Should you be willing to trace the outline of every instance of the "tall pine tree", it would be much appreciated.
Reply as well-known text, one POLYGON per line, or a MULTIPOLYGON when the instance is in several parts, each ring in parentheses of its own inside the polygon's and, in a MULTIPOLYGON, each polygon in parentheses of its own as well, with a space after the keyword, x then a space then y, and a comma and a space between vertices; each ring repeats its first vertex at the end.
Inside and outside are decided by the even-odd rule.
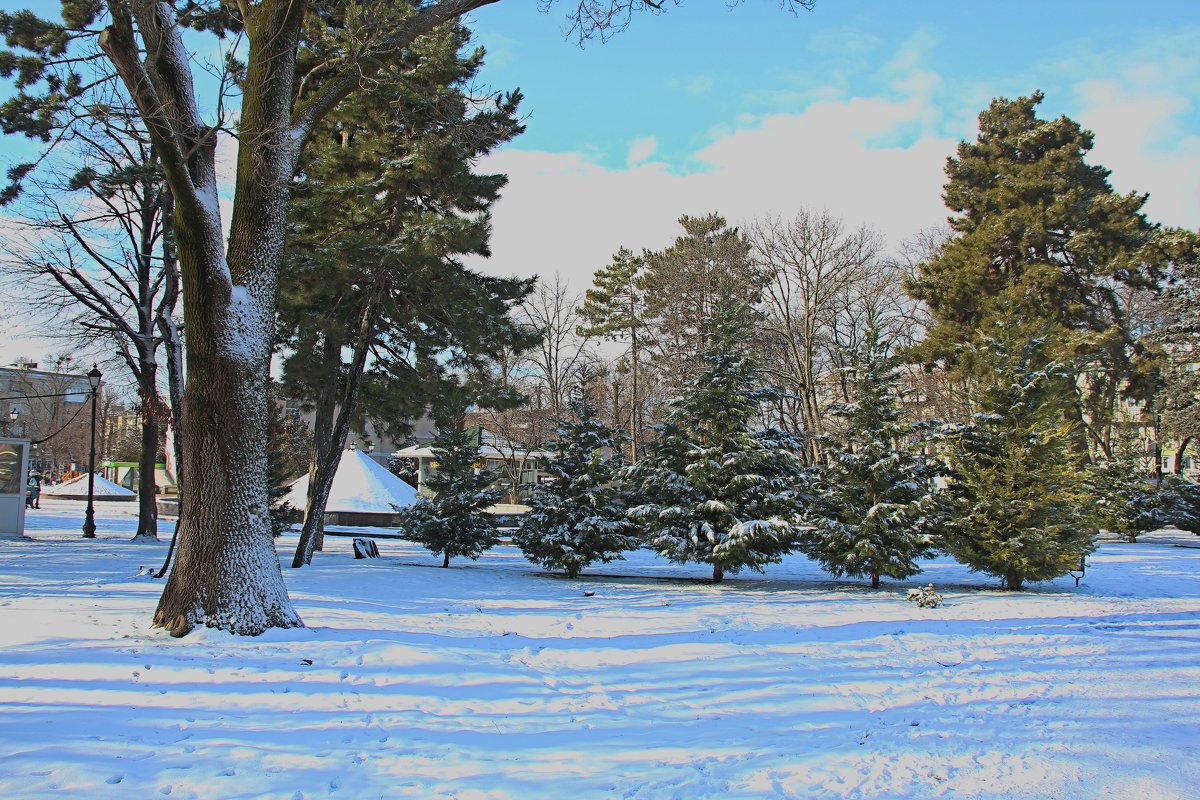
POLYGON ((746 567, 761 571, 765 564, 777 562, 796 545, 808 499, 804 474, 797 455, 799 444, 778 430, 755 430, 753 420, 770 391, 756 388, 753 363, 747 353, 746 311, 743 305, 727 299, 720 304, 711 327, 705 331, 699 372, 672 402, 658 440, 640 464, 631 470, 637 504, 630 512, 631 518, 646 529, 651 545, 671 561, 711 563, 715 582, 746 567))
MULTIPOLYGON (((351 98, 321 124, 309 148, 295 189, 279 307, 279 326, 291 355, 284 361, 284 379, 291 396, 310 402, 315 412, 308 506, 293 566, 306 565, 321 542, 323 510, 349 430, 369 417, 397 438, 408 419, 420 415, 439 390, 447 368, 483 374, 482 366, 506 348, 521 350, 532 337, 509 316, 509 310, 529 292, 532 282, 483 276, 462 266, 461 254, 488 255, 489 209, 506 181, 505 176, 473 172, 474 160, 522 131, 516 117, 519 92, 483 105, 465 89, 482 64, 482 49, 463 53, 470 35, 462 26, 448 25, 420 40, 388 79, 351 98)), ((328 44, 315 34, 301 58, 320 61, 328 44)))
POLYGON ((639 547, 640 541, 626 515, 622 496, 616 484, 621 458, 610 431, 599 421, 595 408, 582 388, 570 405, 577 419, 562 423, 553 459, 547 468, 554 480, 533 498, 531 511, 524 517, 513 539, 528 559, 548 569, 563 569, 572 580, 585 567, 598 561, 604 563, 623 558, 623 552, 639 547))
POLYGON ((643 353, 650 342, 645 317, 646 296, 641 284, 645 268, 644 259, 636 256, 623 246, 614 256, 610 264, 596 271, 593 277, 593 287, 587 290, 584 301, 577 312, 586 325, 581 329, 584 334, 629 342, 630 403, 629 428, 630 463, 636 463, 641 431, 641 412, 642 394, 639 390, 643 353))
POLYGON ((873 587, 879 587, 881 577, 905 579, 921 571, 916 560, 932 553, 934 529, 938 523, 940 503, 933 480, 940 470, 922 451, 925 427, 902 422, 894 360, 883 351, 876 331, 872 330, 856 359, 854 402, 837 408, 834 413, 847 421, 848 427, 841 441, 829 441, 826 446, 828 464, 820 469, 811 516, 817 530, 805 536, 801 548, 834 575, 869 576, 873 587))
POLYGON ((1172 234, 1149 222, 1142 210, 1147 194, 1117 194, 1108 181, 1109 170, 1084 160, 1093 145, 1093 134, 1066 117, 1045 121, 1036 115, 1044 96, 1039 91, 1027 97, 994 100, 980 116, 977 140, 960 142, 956 156, 948 159, 944 197, 955 234, 936 257, 920 266, 918 275, 906 285, 912 295, 928 304, 934 323, 914 353, 924 361, 956 363, 959 342, 979 342, 981 326, 1003 308, 1012 312, 1011 321, 1045 319, 1052 323, 1054 356, 1071 365, 1080 379, 1063 387, 1073 401, 1063 410, 1074 423, 1070 432, 1080 458, 1091 448, 1105 449, 1118 390, 1144 396, 1150 372, 1130 329, 1121 293, 1127 287, 1153 287, 1172 254, 1166 244, 1172 234))
POLYGON ((407 538, 420 544, 435 554, 443 555, 443 567, 448 567, 451 557, 466 557, 474 560, 498 542, 499 535, 495 516, 485 510, 499 501, 503 493, 493 487, 496 476, 477 467, 481 457, 477 438, 463 426, 468 403, 466 394, 461 387, 448 387, 434 412, 437 435, 432 445, 437 461, 437 469, 430 472, 425 484, 431 492, 432 497, 420 499, 401 513, 400 526, 407 538))

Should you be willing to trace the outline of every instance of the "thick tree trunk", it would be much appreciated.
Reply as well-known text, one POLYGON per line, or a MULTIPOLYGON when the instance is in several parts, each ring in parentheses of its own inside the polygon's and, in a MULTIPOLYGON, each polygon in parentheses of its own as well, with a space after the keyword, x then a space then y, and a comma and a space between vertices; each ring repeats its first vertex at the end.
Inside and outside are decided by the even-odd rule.
POLYGON ((253 636, 273 627, 298 627, 302 625, 287 596, 271 532, 267 503, 266 458, 266 369, 256 361, 246 363, 215 348, 202 347, 203 332, 194 327, 189 330, 189 373, 185 398, 186 420, 183 473, 189 477, 179 520, 178 552, 155 616, 155 623, 178 637, 201 625, 253 636))
POLYGON ((713 563, 713 575, 712 579, 715 584, 723 581, 724 575, 723 566, 718 563, 713 563))
POLYGON ((879 572, 875 570, 871 572, 871 584, 872 588, 879 588, 881 585, 881 580, 879 572))
POLYGON ((1192 440, 1192 436, 1186 436, 1181 440, 1176 453, 1172 467, 1173 474, 1178 475, 1182 475, 1183 471, 1183 461, 1186 449, 1192 440))
POLYGON ((1003 580, 1003 588, 1010 591, 1021 591, 1023 588, 1023 576, 1019 573, 1011 571, 1005 573, 1003 580))
POLYGON ((448 551, 444 556, 442 567, 444 568, 448 568, 450 560, 450 558, 448 551))

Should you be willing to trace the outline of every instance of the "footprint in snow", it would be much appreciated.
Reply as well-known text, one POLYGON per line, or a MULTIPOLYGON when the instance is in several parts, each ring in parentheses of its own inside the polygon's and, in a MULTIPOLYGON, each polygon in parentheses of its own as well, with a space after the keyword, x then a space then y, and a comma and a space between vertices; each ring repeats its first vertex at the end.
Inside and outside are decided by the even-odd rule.
POLYGON ((122 782, 124 778, 123 773, 117 773, 108 778, 106 781, 107 784, 114 785, 122 782))

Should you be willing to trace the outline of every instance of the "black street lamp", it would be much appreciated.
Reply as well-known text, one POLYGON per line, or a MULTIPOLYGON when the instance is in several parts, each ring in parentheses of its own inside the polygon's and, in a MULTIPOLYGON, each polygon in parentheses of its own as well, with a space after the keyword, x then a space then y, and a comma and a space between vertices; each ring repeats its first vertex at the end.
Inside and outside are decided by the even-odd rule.
POLYGON ((98 388, 101 382, 102 374, 95 364, 92 369, 86 374, 91 388, 91 431, 89 461, 88 488, 88 497, 83 528, 83 538, 95 538, 96 525, 94 519, 94 494, 95 450, 96 406, 98 388))
POLYGON ((7 420, 4 424, 5 435, 13 436, 14 435, 13 431, 19 416, 19 410, 14 405, 9 412, 7 420))

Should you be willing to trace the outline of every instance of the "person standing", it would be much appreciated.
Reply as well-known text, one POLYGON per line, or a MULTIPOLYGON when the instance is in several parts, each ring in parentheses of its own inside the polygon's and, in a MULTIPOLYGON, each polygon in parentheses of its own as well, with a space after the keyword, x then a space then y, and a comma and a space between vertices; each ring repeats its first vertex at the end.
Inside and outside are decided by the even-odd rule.
POLYGON ((39 473, 30 474, 27 484, 27 506, 40 510, 40 481, 41 477, 39 473))

